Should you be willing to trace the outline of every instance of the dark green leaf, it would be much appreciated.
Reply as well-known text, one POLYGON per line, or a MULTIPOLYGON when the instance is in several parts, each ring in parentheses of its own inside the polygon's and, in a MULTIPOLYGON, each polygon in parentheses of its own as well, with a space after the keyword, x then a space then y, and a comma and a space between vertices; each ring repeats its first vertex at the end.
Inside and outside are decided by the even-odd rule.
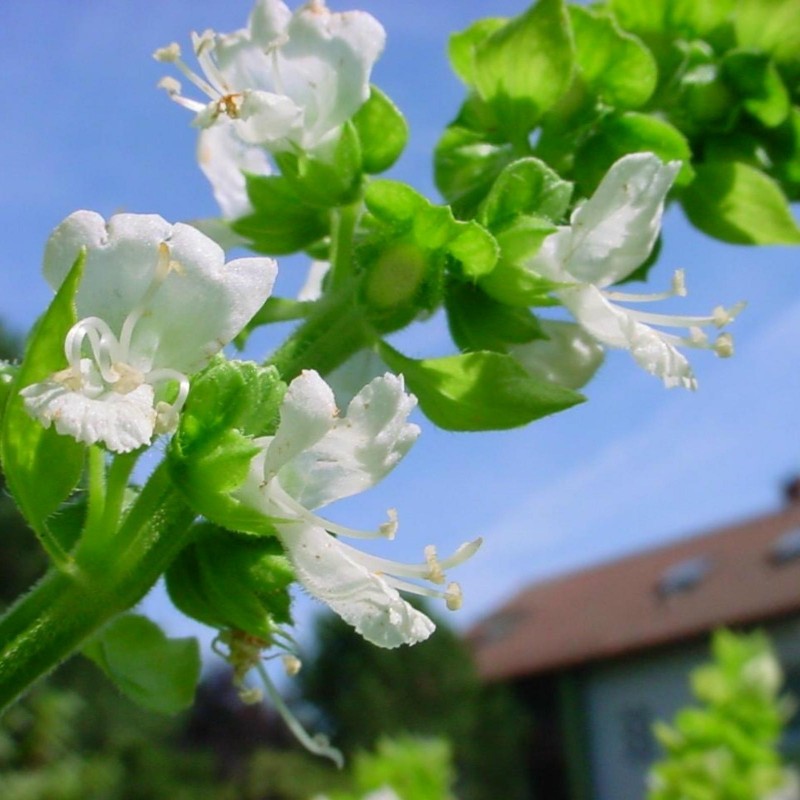
POLYGON ((775 127, 785 121, 791 109, 789 94, 775 66, 766 54, 746 51, 734 51, 727 54, 722 62, 722 75, 740 97, 744 98, 744 106, 747 111, 767 127, 775 127))
POLYGON ((30 336, 24 359, 10 387, 3 422, 1 454, 3 469, 8 487, 29 524, 39 535, 45 531, 45 520, 54 512, 76 486, 83 469, 85 447, 70 436, 58 434, 55 427, 45 428, 25 412, 23 399, 19 393, 22 389, 45 379, 67 367, 64 345, 67 333, 77 320, 74 299, 83 271, 85 252, 81 252, 47 310, 37 323, 30 336))
POLYGON ((247 192, 254 209, 253 213, 232 222, 231 227, 235 232, 249 240, 253 249, 260 252, 276 255, 292 253, 308 247, 326 235, 329 229, 328 211, 312 207, 303 203, 292 184, 285 177, 246 175, 247 192))
POLYGON ((516 308, 495 301, 477 287, 467 283, 453 281, 448 284, 445 303, 450 331, 454 341, 462 351, 474 351, 487 350, 506 352, 506 345, 526 343, 543 336, 538 321, 528 308, 516 308))
POLYGON ((577 64, 583 79, 589 90, 611 106, 624 109, 638 108, 649 99, 656 87, 658 74, 656 62, 650 52, 638 38, 621 30, 612 18, 579 6, 570 6, 569 11, 575 38, 577 64))
POLYGON ((655 116, 634 112, 628 112, 606 118, 596 132, 576 154, 575 163, 575 174, 582 193, 588 196, 592 194, 612 164, 627 153, 652 152, 665 162, 683 160, 683 166, 676 180, 676 186, 686 185, 694 175, 690 164, 692 152, 688 142, 681 132, 667 122, 655 116))
POLYGON ((521 426, 552 413, 564 410, 584 400, 582 395, 551 383, 533 378, 510 356, 494 352, 477 352, 441 358, 419 360, 409 359, 384 342, 380 346, 380 355, 393 370, 404 375, 408 387, 417 397, 422 410, 430 420, 443 429, 457 431, 501 430, 521 426))
POLYGON ((144 707, 161 713, 174 714, 192 705, 200 673, 201 663, 198 643, 195 638, 169 639, 154 622, 143 616, 129 614, 118 618, 84 649, 83 653, 101 668, 123 693, 144 707))
POLYGON ((762 172, 746 164, 730 162, 710 162, 697 166, 697 178, 685 192, 682 198, 683 207, 691 222, 702 231, 724 241, 739 244, 800 244, 800 230, 792 216, 787 200, 776 183, 762 172))
POLYGON ((482 98, 492 105, 509 137, 515 143, 525 139, 545 112, 554 105, 571 83, 574 64, 573 45, 568 14, 562 0, 539 0, 535 5, 481 41, 475 48, 475 73, 476 87, 482 98))
POLYGON ((375 86, 371 86, 370 97, 351 120, 360 140, 363 171, 374 175, 383 172, 393 165, 405 148, 408 138, 408 126, 402 114, 392 101, 375 86))
POLYGON ((341 134, 333 152, 326 160, 321 160, 306 152, 284 152, 275 154, 274 158, 283 176, 291 185, 301 203, 314 208, 325 210, 354 202, 358 198, 361 189, 362 159, 361 142, 353 124, 348 122, 343 126, 341 134))
POLYGON ((240 630, 268 641, 274 632, 275 623, 286 624, 291 622, 289 587, 294 579, 294 573, 277 539, 271 536, 255 538, 238 535, 212 525, 197 525, 195 541, 182 551, 166 573, 167 590, 175 605, 189 616, 213 627, 240 630))

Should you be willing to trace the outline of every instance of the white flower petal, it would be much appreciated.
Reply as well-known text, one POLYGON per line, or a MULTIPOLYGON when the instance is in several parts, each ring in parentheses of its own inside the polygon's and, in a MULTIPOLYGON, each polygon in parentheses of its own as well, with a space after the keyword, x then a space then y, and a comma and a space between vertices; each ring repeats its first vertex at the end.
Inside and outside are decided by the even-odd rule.
POLYGON ((280 535, 298 579, 309 593, 326 604, 368 641, 385 648, 394 648, 404 644, 414 644, 428 638, 436 628, 431 620, 400 597, 398 592, 377 575, 351 560, 334 538, 321 528, 308 525, 295 524, 278 526, 280 535))
POLYGON ((197 153, 199 165, 212 186, 214 196, 225 219, 237 219, 251 213, 253 209, 247 194, 244 172, 260 175, 270 175, 271 169, 266 153, 262 148, 245 143, 236 133, 233 122, 229 120, 220 120, 217 124, 199 132, 197 153))
POLYGON ((68 435, 88 445, 103 443, 109 450, 119 453, 129 452, 151 442, 153 435, 156 418, 153 387, 145 384, 126 394, 107 391, 92 397, 80 391, 72 391, 56 380, 48 380, 28 387, 22 391, 26 410, 47 428, 53 423, 59 434, 68 435))
POLYGON ((304 370, 289 386, 281 406, 279 425, 267 448, 264 467, 264 477, 268 478, 276 474, 285 464, 316 443, 334 426, 338 412, 332 390, 316 371, 304 370))
POLYGON ((337 420, 327 433, 282 467, 279 473, 281 487, 306 508, 319 508, 329 503, 361 492, 375 485, 400 461, 419 435, 419 427, 406 421, 416 404, 416 399, 405 392, 402 378, 388 373, 368 383, 352 400, 344 417, 337 420))
POLYGON ((579 389, 589 381, 602 363, 604 356, 603 348, 580 326, 574 323, 549 320, 540 320, 541 327, 548 338, 535 340, 529 343, 511 346, 508 351, 533 376, 573 389, 579 389))
POLYGON ((680 162, 663 163, 651 153, 629 154, 618 160, 609 170, 592 197, 574 212, 571 219, 571 239, 564 255, 566 271, 576 280, 591 283, 603 287, 621 280, 642 264, 650 253, 659 232, 664 199, 680 167, 680 162))
POLYGON ((302 138, 303 120, 303 109, 290 98, 272 92, 251 90, 245 93, 239 117, 235 122, 236 130, 243 140, 254 145, 262 145, 274 151, 291 149, 295 141, 302 138))
POLYGON ((369 76, 373 65, 382 52, 385 44, 385 31, 375 18, 364 12, 331 13, 323 4, 312 3, 300 9, 293 17, 287 29, 289 39, 278 55, 281 80, 285 93, 304 109, 302 146, 311 150, 324 140, 328 133, 338 128, 357 111, 369 96, 369 76))
POLYGON ((650 373, 662 378, 667 387, 681 386, 692 389, 697 385, 688 361, 683 354, 658 331, 634 319, 625 308, 610 303, 595 286, 584 285, 559 292, 559 296, 581 325, 593 336, 607 346, 628 349, 638 363, 650 373))
POLYGON ((174 267, 145 303, 133 333, 131 366, 147 371, 152 368, 168 368, 189 374, 201 367, 239 332, 270 295, 277 269, 275 261, 267 258, 242 259, 225 264, 224 252, 217 244, 193 227, 179 223, 173 226, 157 215, 122 214, 111 217, 107 224, 99 214, 80 210, 71 215, 56 228, 47 245, 44 263, 45 276, 55 289, 60 285, 83 245, 88 247, 84 276, 77 294, 76 302, 79 318, 100 317, 119 336, 126 318, 145 299, 155 280, 160 257, 159 246, 166 241, 174 267))
POLYGON ((279 0, 257 0, 249 18, 248 27, 253 41, 263 48, 267 47, 284 34, 293 14, 287 5, 279 0))
POLYGON ((114 330, 119 331, 126 317, 152 284, 158 262, 158 244, 169 237, 173 226, 157 215, 120 214, 111 217, 107 224, 101 215, 91 211, 81 210, 70 215, 53 231, 46 246, 43 269, 45 277, 54 290, 58 290, 84 245, 88 249, 83 278, 77 293, 76 304, 79 319, 94 316, 100 317, 114 330))

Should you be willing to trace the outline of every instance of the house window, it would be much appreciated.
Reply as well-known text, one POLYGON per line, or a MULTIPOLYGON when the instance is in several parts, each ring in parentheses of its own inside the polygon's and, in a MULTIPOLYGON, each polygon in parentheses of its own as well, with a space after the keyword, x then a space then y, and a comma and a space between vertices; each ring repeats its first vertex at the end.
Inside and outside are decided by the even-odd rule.
POLYGON ((636 705, 624 709, 620 712, 619 722, 623 755, 629 763, 640 765, 652 763, 657 756, 657 746, 652 731, 654 715, 646 705, 636 705))

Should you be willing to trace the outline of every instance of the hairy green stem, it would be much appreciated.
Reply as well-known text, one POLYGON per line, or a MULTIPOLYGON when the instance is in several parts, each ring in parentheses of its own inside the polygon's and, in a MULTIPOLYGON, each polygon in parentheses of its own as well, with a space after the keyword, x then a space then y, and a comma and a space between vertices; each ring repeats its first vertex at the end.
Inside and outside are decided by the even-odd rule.
POLYGON ((365 320, 363 312, 357 305, 351 284, 342 290, 320 300, 306 319, 270 357, 264 364, 276 366, 284 380, 290 381, 304 369, 313 369, 324 375, 342 364, 357 351, 372 344, 375 339, 375 334, 365 320))
POLYGON ((333 223, 331 233, 331 272, 330 279, 331 291, 336 292, 342 290, 350 281, 354 273, 353 256, 353 243, 354 235, 361 208, 361 202, 347 206, 339 207, 333 211, 333 223))
POLYGON ((84 554, 79 575, 69 575, 52 570, 26 595, 10 608, 0 621, 0 711, 16 699, 40 677, 47 674, 77 650, 94 634, 116 615, 130 608, 144 596, 184 545, 194 514, 167 480, 166 469, 162 467, 155 472, 117 535, 106 538, 106 547, 84 554))

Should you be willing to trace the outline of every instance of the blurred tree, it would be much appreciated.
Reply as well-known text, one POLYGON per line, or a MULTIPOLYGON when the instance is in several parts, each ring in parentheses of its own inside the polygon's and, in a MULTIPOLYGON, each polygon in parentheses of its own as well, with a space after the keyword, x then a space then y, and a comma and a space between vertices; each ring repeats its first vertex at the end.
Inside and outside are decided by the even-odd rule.
POLYGON ((430 639, 413 647, 387 651, 369 644, 337 616, 325 614, 316 619, 316 649, 297 676, 305 699, 317 706, 336 745, 349 755, 372 748, 381 737, 408 734, 446 739, 451 743, 458 776, 456 795, 464 800, 513 800, 527 796, 527 788, 519 765, 524 759, 527 726, 523 711, 505 687, 481 685, 466 644, 438 618, 436 632, 430 639))

